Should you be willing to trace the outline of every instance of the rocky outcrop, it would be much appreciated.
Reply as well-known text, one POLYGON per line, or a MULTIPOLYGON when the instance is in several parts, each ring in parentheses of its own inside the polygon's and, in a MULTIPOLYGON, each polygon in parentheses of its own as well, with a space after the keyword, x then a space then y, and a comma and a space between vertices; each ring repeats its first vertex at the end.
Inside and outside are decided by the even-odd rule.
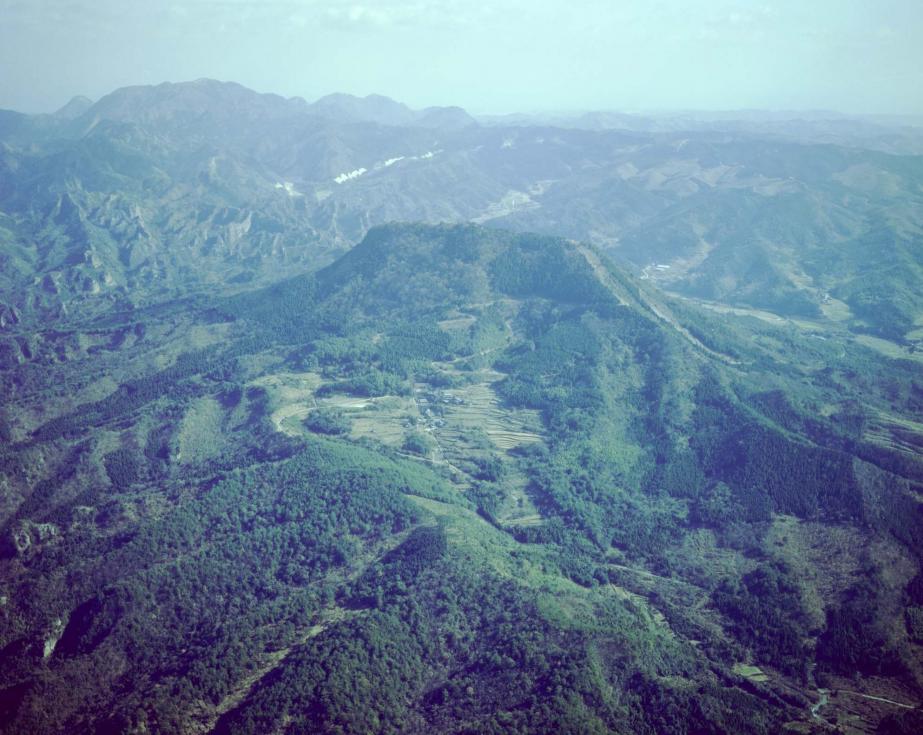
POLYGON ((21 556, 27 553, 32 549, 58 536, 60 529, 53 523, 37 523, 27 519, 21 522, 13 531, 13 543, 17 554, 21 556))
POLYGON ((21 319, 19 312, 15 307, 3 304, 0 304, 0 330, 12 328, 19 324, 21 319))

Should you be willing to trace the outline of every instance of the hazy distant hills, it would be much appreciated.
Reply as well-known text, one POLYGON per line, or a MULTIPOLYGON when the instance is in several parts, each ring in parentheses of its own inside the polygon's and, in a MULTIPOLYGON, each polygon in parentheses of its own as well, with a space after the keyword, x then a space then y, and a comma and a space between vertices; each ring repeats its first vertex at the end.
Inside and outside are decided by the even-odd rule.
POLYGON ((332 94, 322 98, 311 104, 308 108, 312 114, 338 122, 371 122, 383 125, 419 127, 447 129, 461 128, 478 124, 476 120, 460 107, 431 107, 416 112, 405 105, 380 95, 372 95, 362 98, 344 94, 332 94))
POLYGON ((568 114, 524 114, 488 115, 481 118, 484 124, 503 126, 550 126, 591 130, 624 130, 642 132, 721 132, 743 134, 753 134, 801 143, 822 143, 855 147, 890 153, 915 155, 923 153, 923 118, 916 116, 899 116, 877 115, 853 116, 831 111, 787 111, 734 110, 730 111, 667 111, 656 113, 628 113, 613 111, 598 111, 568 114))
POLYGON ((87 111, 93 104, 93 100, 81 95, 74 97, 66 104, 54 113, 55 117, 69 120, 78 117, 87 111))
POLYGON ((394 220, 479 222, 518 230, 546 232, 593 242, 640 274, 687 296, 814 319, 836 319, 853 328, 896 340, 913 340, 923 308, 921 298, 923 158, 872 149, 919 150, 881 142, 902 140, 914 130, 827 114, 805 115, 802 120, 753 114, 646 117, 604 113, 545 121, 522 117, 480 125, 459 107, 413 110, 386 97, 331 95, 313 103, 254 92, 236 84, 204 81, 120 89, 91 105, 78 99, 53 116, 0 115, 0 203, 5 305, 25 315, 99 307, 126 300, 141 303, 220 284, 259 283, 327 262, 375 224, 394 220))
POLYGON ((300 98, 283 98, 277 95, 256 93, 235 83, 200 80, 195 82, 119 89, 81 111, 83 115, 68 114, 69 119, 82 118, 70 132, 79 136, 101 120, 115 120, 182 133, 193 139, 198 136, 212 143, 250 148, 270 133, 283 138, 272 141, 277 146, 295 142, 288 137, 331 125, 372 124, 397 128, 412 127, 452 129, 478 124, 473 118, 458 107, 432 108, 417 111, 382 95, 372 95, 362 98, 344 94, 331 94, 310 104, 300 98))

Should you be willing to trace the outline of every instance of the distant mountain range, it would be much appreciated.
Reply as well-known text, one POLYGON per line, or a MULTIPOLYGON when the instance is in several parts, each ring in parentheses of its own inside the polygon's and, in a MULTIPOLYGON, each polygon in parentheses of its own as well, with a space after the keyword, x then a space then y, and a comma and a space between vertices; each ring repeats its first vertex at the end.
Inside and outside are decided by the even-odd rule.
POLYGON ((204 81, 120 89, 92 104, 78 97, 53 116, 0 112, 0 251, 4 308, 27 318, 77 309, 97 310, 122 301, 144 303, 221 284, 262 283, 327 262, 376 224, 391 221, 474 221, 517 230, 546 232, 596 243, 618 261, 684 296, 811 319, 826 319, 906 345, 918 339, 923 300, 918 284, 923 276, 923 158, 905 154, 918 131, 818 112, 798 119, 752 113, 650 117, 604 113, 546 120, 523 117, 478 122, 458 107, 415 111, 386 97, 331 95, 314 102, 256 93, 237 84, 204 81))
POLYGON ((310 103, 202 80, 118 90, 95 102, 78 97, 52 116, 0 112, 0 566, 0 734, 27 733, 311 733, 692 735, 855 732, 912 735, 923 731, 923 159, 912 153, 914 130, 835 117, 585 115, 574 119, 474 119, 458 108, 412 109, 386 98, 335 95, 310 103))
POLYGON ((789 141, 833 144, 899 154, 923 154, 923 116, 847 115, 832 111, 789 111, 733 110, 729 111, 667 111, 656 113, 628 113, 613 111, 597 111, 567 114, 515 114, 482 116, 481 124, 533 126, 537 125, 594 130, 620 129, 641 132, 720 132, 757 134, 789 141))

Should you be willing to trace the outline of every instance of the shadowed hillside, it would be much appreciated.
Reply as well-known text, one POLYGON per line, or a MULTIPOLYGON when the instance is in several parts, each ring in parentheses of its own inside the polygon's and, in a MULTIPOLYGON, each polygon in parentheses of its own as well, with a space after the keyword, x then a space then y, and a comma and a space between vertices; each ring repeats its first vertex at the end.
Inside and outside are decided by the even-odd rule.
POLYGON ((321 270, 263 287, 105 313, 37 331, 0 374, 8 400, 3 416, 0 590, 0 729, 5 732, 614 732, 635 733, 823 731, 846 718, 867 730, 913 717, 923 695, 920 581, 923 387, 916 362, 888 358, 845 332, 718 312, 666 294, 617 267, 591 243, 466 225, 394 224, 372 228, 358 245, 321 270))

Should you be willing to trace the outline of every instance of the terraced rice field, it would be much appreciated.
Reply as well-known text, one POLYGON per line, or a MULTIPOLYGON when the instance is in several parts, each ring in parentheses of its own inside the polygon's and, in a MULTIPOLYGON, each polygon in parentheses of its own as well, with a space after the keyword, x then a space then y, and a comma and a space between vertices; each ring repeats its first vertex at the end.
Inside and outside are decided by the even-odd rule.
POLYGON ((449 464, 461 464, 485 453, 486 447, 477 443, 485 438, 506 464, 507 470, 505 484, 510 490, 497 515, 498 520, 507 525, 532 526, 543 524, 543 519, 526 491, 527 479, 517 468, 515 461, 505 455, 508 451, 524 445, 543 442, 541 417, 538 411, 503 407, 495 389, 496 383, 504 378, 504 374, 490 369, 477 371, 478 382, 454 389, 430 391, 426 385, 418 384, 416 390, 418 407, 439 447, 440 456, 449 464), (421 394, 430 395, 429 399, 423 398, 421 394))
POLYGON ((438 322, 438 326, 445 331, 449 332, 454 331, 467 329, 476 322, 476 318, 471 315, 459 315, 459 316, 443 320, 438 322))
MULTIPOLYGON (((541 524, 543 519, 526 491, 527 481, 507 452, 523 445, 543 442, 541 417, 538 411, 503 407, 494 386, 506 376, 489 368, 473 373, 477 381, 454 389, 436 389, 427 384, 417 383, 412 396, 359 397, 337 394, 318 397, 315 392, 325 382, 316 373, 279 373, 262 378, 250 385, 264 388, 268 393, 271 419, 277 430, 292 436, 303 436, 310 432, 302 423, 311 412, 320 408, 337 409, 347 415, 351 422, 350 438, 355 439, 370 439, 400 450, 409 431, 421 431, 431 436, 436 447, 430 457, 417 459, 447 466, 460 490, 466 490, 473 481, 459 466, 470 468, 474 458, 496 453, 507 467, 505 484, 510 491, 498 513, 498 520, 509 525, 532 526, 541 524)), ((434 366, 448 374, 470 378, 472 374, 459 372, 452 364, 445 363, 434 366)))
POLYGON ((746 664, 736 664, 733 668, 734 673, 756 682, 767 682, 769 677, 757 666, 746 664))
POLYGON ((439 403, 445 424, 437 430, 438 438, 447 442, 458 441, 461 435, 472 430, 482 430, 497 448, 506 451, 526 444, 540 442, 542 425, 539 411, 501 407, 501 403, 493 385, 505 377, 502 373, 491 370, 484 370, 479 373, 481 381, 461 388, 441 391, 447 400, 439 403), (454 398, 462 402, 455 404, 454 398))
POLYGON ((301 422, 315 405, 314 393, 323 381, 320 375, 311 372, 297 373, 286 372, 267 375, 250 383, 251 386, 264 388, 269 396, 270 418, 277 431, 293 436, 298 436, 302 434, 301 422))
POLYGON ((418 416, 415 404, 411 397, 388 396, 364 399, 346 396, 332 396, 318 400, 319 405, 340 408, 352 421, 351 437, 355 439, 364 438, 372 439, 392 447, 399 447, 403 444, 407 429, 418 416))
POLYGON ((497 519, 507 526, 531 527, 540 525, 545 521, 527 493, 526 488, 528 481, 524 475, 517 471, 513 471, 507 482, 510 490, 505 502, 497 513, 497 519))
POLYGON ((923 450, 923 423, 913 421, 900 417, 879 412, 877 416, 869 422, 864 434, 864 438, 869 441, 914 455, 920 454, 923 450))

